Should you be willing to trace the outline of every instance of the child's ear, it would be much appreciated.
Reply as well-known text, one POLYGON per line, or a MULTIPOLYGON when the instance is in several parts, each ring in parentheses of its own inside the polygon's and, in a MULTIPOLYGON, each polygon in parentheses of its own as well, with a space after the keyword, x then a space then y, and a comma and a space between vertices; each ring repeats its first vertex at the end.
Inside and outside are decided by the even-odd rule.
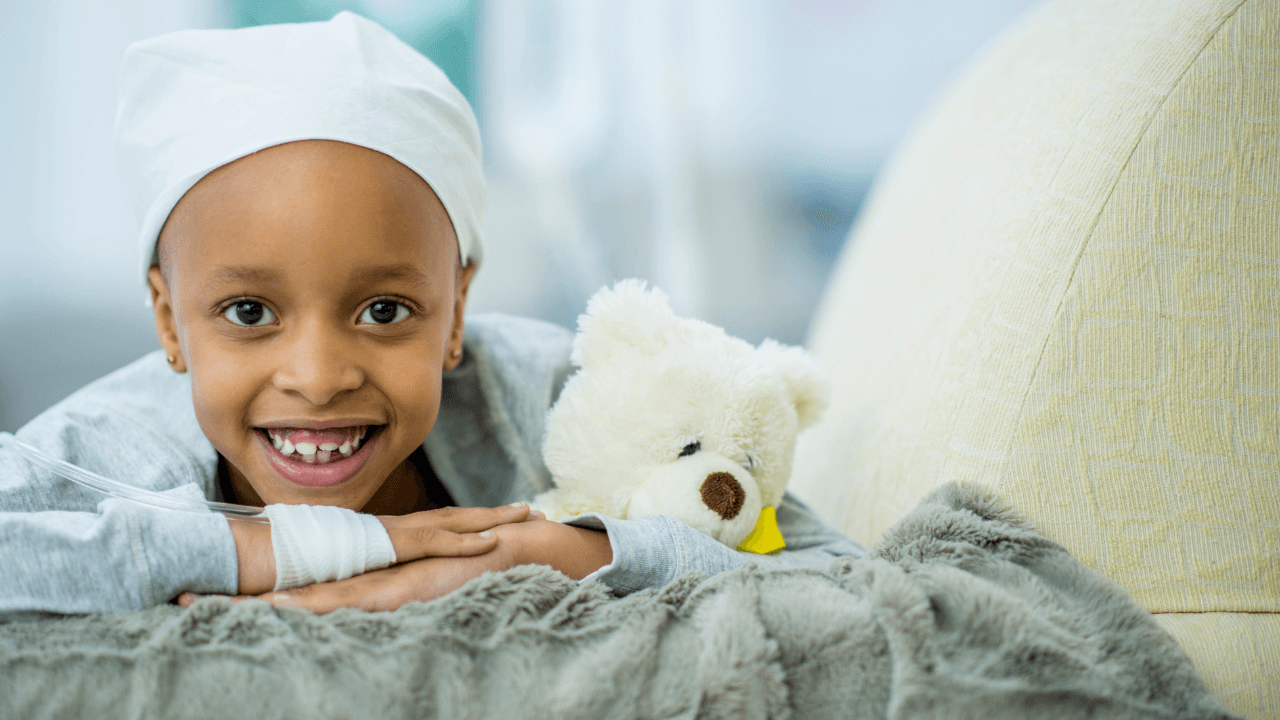
POLYGON ((167 282, 158 266, 152 266, 148 272, 148 276, 157 337, 162 348, 165 352, 171 368, 176 372, 182 373, 187 371, 178 336, 172 298, 167 282))
POLYGON ((455 285, 454 302, 452 325, 443 367, 445 371, 453 370, 462 361, 464 332, 464 312, 470 284, 476 270, 476 265, 472 262, 458 269, 455 285))

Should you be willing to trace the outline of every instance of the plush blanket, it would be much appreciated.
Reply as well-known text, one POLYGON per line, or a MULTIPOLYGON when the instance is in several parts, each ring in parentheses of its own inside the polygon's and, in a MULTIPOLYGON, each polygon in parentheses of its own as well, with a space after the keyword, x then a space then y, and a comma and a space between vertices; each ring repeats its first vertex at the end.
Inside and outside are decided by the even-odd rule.
POLYGON ((664 589, 614 599, 601 585, 576 583, 549 569, 529 566, 481 577, 445 598, 381 614, 344 610, 322 617, 252 601, 234 605, 221 598, 204 599, 187 610, 169 606, 133 613, 0 625, 0 717, 297 718, 982 718, 1231 718, 1205 689, 1182 650, 1122 589, 1086 568, 981 491, 948 485, 929 498, 874 545, 867 560, 840 559, 824 570, 763 571, 750 567, 713 577, 687 575, 664 589))

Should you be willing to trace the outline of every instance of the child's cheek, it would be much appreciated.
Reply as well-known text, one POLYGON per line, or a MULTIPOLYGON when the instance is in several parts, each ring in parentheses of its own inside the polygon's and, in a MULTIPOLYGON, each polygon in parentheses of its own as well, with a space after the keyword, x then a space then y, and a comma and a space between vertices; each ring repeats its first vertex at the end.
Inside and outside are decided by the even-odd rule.
POLYGON ((441 373, 439 369, 420 365, 411 373, 400 373, 393 379, 397 421, 408 443, 413 446, 420 445, 430 432, 438 416, 441 396, 441 373))
POLYGON ((261 390, 269 387, 269 371, 260 363, 248 361, 231 353, 220 352, 206 343, 191 342, 188 370, 191 379, 193 408, 200 427, 217 451, 241 468, 246 454, 252 449, 255 439, 249 420, 254 404, 260 401, 261 390))

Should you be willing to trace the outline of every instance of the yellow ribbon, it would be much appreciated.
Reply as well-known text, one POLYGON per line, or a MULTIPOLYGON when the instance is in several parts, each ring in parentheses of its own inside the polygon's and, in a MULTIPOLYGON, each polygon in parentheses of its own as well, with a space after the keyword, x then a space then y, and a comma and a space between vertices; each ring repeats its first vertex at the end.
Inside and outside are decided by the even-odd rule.
POLYGON ((749 536, 738 546, 737 550, 759 554, 769 554, 785 548, 785 541, 778 526, 775 508, 769 505, 763 509, 755 527, 749 536))

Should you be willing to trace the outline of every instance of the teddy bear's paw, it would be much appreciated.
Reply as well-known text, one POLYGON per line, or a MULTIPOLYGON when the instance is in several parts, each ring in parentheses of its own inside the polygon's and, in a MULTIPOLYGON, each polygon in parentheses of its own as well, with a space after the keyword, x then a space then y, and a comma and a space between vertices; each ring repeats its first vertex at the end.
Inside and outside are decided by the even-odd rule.
POLYGON ((542 493, 535 497, 529 504, 532 511, 542 512, 548 520, 559 521, 564 519, 569 516, 563 512, 560 504, 557 490, 553 489, 542 493))

